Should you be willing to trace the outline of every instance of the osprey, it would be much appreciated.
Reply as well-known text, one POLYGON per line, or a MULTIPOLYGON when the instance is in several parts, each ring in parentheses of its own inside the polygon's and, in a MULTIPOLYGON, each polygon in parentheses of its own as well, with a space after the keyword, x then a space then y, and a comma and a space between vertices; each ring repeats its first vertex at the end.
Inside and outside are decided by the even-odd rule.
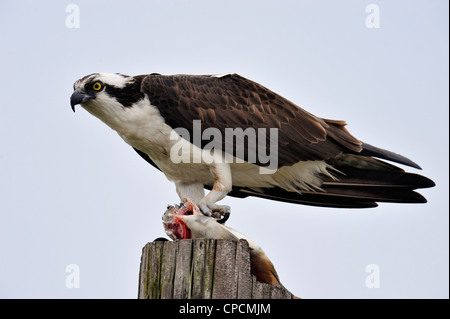
POLYGON ((383 160, 395 162, 419 169, 418 165, 405 157, 360 141, 348 132, 343 121, 320 118, 304 110, 295 104, 263 86, 237 74, 215 75, 166 75, 154 74, 133 76, 105 73, 95 73, 81 78, 75 82, 71 102, 72 110, 78 104, 108 125, 146 161, 164 173, 167 178, 175 183, 176 190, 181 200, 190 198, 206 216, 229 213, 230 207, 216 203, 227 195, 243 198, 253 196, 286 202, 326 207, 359 208, 376 207, 378 202, 425 203, 427 199, 413 190, 435 186, 434 182, 423 176, 411 173, 383 160), (210 190, 205 197, 204 188, 210 190))

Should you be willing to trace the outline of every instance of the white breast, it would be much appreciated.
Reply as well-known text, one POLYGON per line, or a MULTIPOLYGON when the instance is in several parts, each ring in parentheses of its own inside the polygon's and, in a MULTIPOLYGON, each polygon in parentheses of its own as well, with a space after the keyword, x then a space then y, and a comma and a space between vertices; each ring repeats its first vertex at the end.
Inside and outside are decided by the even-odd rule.
POLYGON ((134 147, 147 154, 164 173, 168 179, 190 182, 200 182, 204 184, 212 184, 213 179, 210 173, 208 164, 203 161, 199 163, 194 162, 192 158, 204 158, 197 154, 202 152, 199 148, 192 145, 187 141, 183 139, 169 126, 165 122, 158 109, 149 102, 148 98, 146 98, 129 108, 124 108, 122 116, 123 120, 123 124, 114 128, 126 143, 134 147), (179 147, 181 144, 185 144, 184 149, 191 149, 190 158, 191 159, 181 163, 176 163, 171 157, 171 151, 175 146, 179 147))

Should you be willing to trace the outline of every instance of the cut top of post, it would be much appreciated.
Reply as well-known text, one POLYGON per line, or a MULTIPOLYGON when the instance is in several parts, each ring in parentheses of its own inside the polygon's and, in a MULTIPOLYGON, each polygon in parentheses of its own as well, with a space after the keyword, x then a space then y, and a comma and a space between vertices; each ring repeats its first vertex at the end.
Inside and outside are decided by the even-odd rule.
POLYGON ((284 288, 257 282, 256 278, 251 273, 249 244, 246 240, 235 241, 219 239, 186 239, 175 241, 160 241, 148 243, 144 246, 142 253, 139 280, 139 287, 138 298, 143 299, 285 299, 292 299, 293 295, 284 288))

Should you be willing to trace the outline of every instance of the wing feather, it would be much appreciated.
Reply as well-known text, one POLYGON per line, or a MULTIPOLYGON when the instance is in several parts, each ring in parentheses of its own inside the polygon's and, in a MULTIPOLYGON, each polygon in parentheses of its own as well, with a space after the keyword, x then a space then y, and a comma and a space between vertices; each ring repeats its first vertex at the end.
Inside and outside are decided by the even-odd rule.
MULTIPOLYGON (((182 127, 192 133, 193 120, 201 120, 202 130, 209 128, 216 128, 220 130, 224 142, 226 128, 240 128, 244 130, 248 128, 278 128, 278 166, 290 165, 303 160, 326 160, 334 157, 345 151, 359 152, 362 144, 344 128, 345 123, 341 121, 324 120, 315 116, 261 85, 236 74, 232 74, 220 77, 214 77, 207 75, 177 75, 167 76, 154 74, 146 76, 142 82, 141 91, 148 96, 152 104, 157 107, 167 123, 173 128, 182 127)), ((236 155, 236 145, 233 145, 233 155, 236 155)), ((266 138, 266 144, 271 139, 266 138)))

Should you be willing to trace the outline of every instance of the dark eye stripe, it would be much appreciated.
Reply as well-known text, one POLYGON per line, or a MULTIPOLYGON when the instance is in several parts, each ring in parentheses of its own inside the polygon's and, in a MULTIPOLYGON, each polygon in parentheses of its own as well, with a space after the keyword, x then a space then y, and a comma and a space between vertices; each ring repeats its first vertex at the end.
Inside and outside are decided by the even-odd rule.
POLYGON ((144 98, 144 93, 140 92, 140 88, 142 77, 135 77, 134 81, 129 83, 123 88, 119 88, 112 85, 107 85, 104 87, 105 91, 109 96, 113 97, 119 101, 124 107, 131 107, 133 103, 135 103, 144 98))

